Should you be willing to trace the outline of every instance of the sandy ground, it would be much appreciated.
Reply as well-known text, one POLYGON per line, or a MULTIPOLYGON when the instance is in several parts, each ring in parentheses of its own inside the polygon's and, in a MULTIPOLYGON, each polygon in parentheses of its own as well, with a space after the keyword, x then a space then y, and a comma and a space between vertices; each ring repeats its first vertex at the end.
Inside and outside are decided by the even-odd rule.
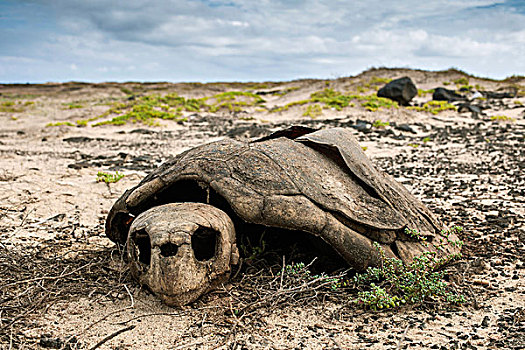
MULTIPOLYGON (((469 303, 459 308, 403 308, 395 311, 375 312, 362 310, 336 299, 312 300, 306 305, 290 303, 280 308, 261 308, 245 318, 238 318, 229 311, 232 306, 228 286, 186 307, 176 309, 165 306, 127 277, 117 281, 115 289, 106 294, 103 286, 43 302, 16 321, 7 310, 9 299, 0 300, 0 348, 184 349, 402 349, 480 349, 525 348, 525 287, 524 283, 525 219, 525 78, 496 81, 469 77, 458 71, 434 72, 380 69, 368 71, 358 76, 333 80, 306 80, 278 83, 171 84, 167 83, 0 85, 0 103, 9 102, 0 113, 0 243, 3 249, 14 251, 37 251, 56 246, 54 253, 74 259, 84 252, 109 252, 114 246, 104 235, 104 220, 111 205, 126 189, 135 185, 150 171, 173 155, 197 145, 226 137, 245 138, 258 137, 292 124, 320 127, 340 126, 352 130, 378 168, 392 175, 433 210, 447 225, 463 225, 464 257, 450 278, 469 294, 469 303), (325 109, 316 117, 303 116, 305 104, 279 112, 270 112, 271 108, 306 99, 314 92, 329 88, 339 91, 355 91, 364 86, 364 94, 374 93, 374 85, 368 90, 365 85, 374 78, 396 78, 409 75, 422 91, 437 87, 457 88, 453 80, 468 78, 470 84, 488 91, 518 91, 516 97, 478 101, 485 108, 480 116, 449 110, 435 115, 402 107, 369 112, 359 105, 341 110, 325 109), (186 122, 160 121, 160 127, 137 124, 93 126, 45 126, 50 123, 75 121, 100 115, 110 108, 109 104, 137 96, 175 92, 182 96, 198 98, 232 90, 258 92, 265 100, 265 107, 247 106, 240 111, 185 112, 186 122), (96 181, 97 171, 118 171, 126 176, 116 183, 107 184, 96 181), (369 124, 377 120, 391 124, 374 128, 369 124), (503 115, 508 118, 490 118, 503 115)), ((72 269, 28 283, 28 288, 43 288, 72 269)), ((116 254, 108 263, 107 274, 115 274, 127 270, 116 254)), ((432 98, 428 93, 415 98, 414 103, 422 103, 432 98)), ((0 276, 0 288, 12 287, 14 282, 4 283, 8 276, 0 276)), ((45 261, 52 266, 54 257, 45 261)))

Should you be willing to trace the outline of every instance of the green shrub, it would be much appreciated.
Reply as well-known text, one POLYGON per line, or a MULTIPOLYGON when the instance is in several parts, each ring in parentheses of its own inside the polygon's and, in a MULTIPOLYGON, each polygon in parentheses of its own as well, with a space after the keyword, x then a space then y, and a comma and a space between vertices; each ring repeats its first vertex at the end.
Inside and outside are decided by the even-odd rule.
MULTIPOLYGON (((375 246, 381 256, 381 265, 377 267, 370 267, 363 273, 357 274, 353 280, 355 286, 360 289, 357 298, 354 302, 361 306, 375 310, 397 307, 403 304, 422 304, 428 302, 443 302, 455 304, 459 304, 466 301, 464 296, 455 292, 444 279, 445 271, 439 269, 449 262, 461 258, 461 254, 452 254, 439 259, 436 252, 425 252, 414 258, 412 262, 405 265, 401 260, 394 258, 386 258, 384 250, 375 242, 375 246)), ((461 248, 463 242, 450 240, 451 233, 460 232, 463 228, 455 226, 451 230, 442 232, 445 238, 436 248, 442 252, 445 245, 450 245, 461 248)), ((427 240, 418 231, 406 229, 405 233, 409 236, 421 241, 427 240)))
POLYGON ((115 183, 117 182, 125 176, 124 174, 118 172, 118 171, 113 174, 105 172, 100 171, 97 173, 96 182, 115 183))

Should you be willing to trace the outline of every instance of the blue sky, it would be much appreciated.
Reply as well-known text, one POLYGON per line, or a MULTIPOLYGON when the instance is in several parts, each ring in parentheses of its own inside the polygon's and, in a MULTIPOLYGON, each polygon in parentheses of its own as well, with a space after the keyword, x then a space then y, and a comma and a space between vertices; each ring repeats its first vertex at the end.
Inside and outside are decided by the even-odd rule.
POLYGON ((280 0, 126 0, 120 1, 92 0, 0 0, 0 82, 95 81, 244 81, 287 80, 301 78, 331 78, 353 75, 371 67, 405 67, 436 70, 456 67, 476 75, 494 78, 502 78, 515 74, 525 75, 525 1, 462 0, 404 1, 369 0, 280 0))

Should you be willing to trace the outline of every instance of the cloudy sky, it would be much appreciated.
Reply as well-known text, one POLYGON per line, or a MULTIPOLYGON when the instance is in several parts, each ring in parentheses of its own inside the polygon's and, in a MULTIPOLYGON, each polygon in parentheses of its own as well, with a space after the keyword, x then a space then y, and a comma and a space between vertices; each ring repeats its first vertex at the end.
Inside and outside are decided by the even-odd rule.
POLYGON ((0 0, 0 82, 98 81, 244 81, 285 80, 310 77, 329 78, 353 75, 371 67, 406 67, 437 70, 457 67, 475 75, 496 78, 525 73, 525 0, 519 0, 414 0, 390 1, 384 0, 198 0, 0 0))

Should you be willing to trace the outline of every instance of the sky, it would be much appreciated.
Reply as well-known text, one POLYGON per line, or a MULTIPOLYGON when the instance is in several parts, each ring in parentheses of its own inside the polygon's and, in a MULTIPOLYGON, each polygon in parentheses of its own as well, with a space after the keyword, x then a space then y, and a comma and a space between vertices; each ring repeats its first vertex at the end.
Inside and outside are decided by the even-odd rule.
POLYGON ((496 78, 525 74, 525 0, 406 0, 398 1, 376 0, 133 0, 0 0, 0 82, 7 83, 82 81, 94 82, 115 81, 278 81, 305 78, 335 78, 354 75, 372 67, 395 67, 442 70, 454 67, 478 76, 496 78))

